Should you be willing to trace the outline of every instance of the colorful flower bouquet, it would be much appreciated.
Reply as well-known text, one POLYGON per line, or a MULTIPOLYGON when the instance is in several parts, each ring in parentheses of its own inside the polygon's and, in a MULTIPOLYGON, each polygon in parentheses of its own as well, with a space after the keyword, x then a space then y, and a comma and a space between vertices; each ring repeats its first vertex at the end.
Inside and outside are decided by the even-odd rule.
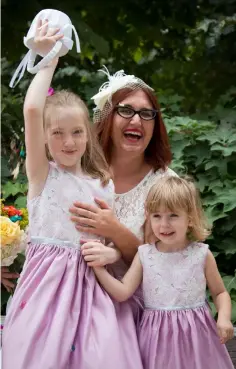
POLYGON ((15 223, 6 216, 0 216, 1 224, 1 266, 10 266, 13 262, 19 253, 24 250, 25 241, 26 235, 24 231, 20 229, 20 225, 17 223, 15 223))
MULTIPOLYGON (((27 209, 17 209, 13 206, 4 206, 1 200, 1 214, 0 218, 1 222, 1 267, 8 267, 11 272, 16 273, 20 273, 25 259, 24 252, 26 248, 27 242, 27 233, 26 229, 28 224, 28 214, 27 209)), ((11 294, 12 293, 1 284, 1 314, 5 313, 6 304, 11 294)))

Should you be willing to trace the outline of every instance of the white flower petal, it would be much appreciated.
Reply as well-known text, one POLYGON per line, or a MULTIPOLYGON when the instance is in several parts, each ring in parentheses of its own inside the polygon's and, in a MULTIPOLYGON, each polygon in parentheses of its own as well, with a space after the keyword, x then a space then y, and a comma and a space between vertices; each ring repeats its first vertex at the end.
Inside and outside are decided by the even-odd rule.
POLYGON ((138 83, 138 79, 133 75, 125 75, 123 70, 117 72, 112 76, 111 76, 106 72, 107 73, 103 72, 108 76, 110 82, 105 82, 100 88, 98 93, 91 98, 94 102, 96 106, 99 110, 102 110, 106 102, 111 100, 112 95, 117 91, 131 84, 136 84, 138 83))

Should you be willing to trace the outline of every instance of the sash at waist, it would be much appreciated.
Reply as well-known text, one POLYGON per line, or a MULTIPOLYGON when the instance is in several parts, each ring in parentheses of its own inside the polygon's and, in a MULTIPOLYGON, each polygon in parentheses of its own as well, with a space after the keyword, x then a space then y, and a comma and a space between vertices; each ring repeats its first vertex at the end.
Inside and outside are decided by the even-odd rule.
POLYGON ((80 241, 80 237, 76 242, 72 242, 68 240, 63 240, 55 238, 43 237, 37 237, 34 236, 30 238, 30 243, 33 244, 40 244, 52 245, 69 247, 74 248, 80 249, 81 246, 80 241))

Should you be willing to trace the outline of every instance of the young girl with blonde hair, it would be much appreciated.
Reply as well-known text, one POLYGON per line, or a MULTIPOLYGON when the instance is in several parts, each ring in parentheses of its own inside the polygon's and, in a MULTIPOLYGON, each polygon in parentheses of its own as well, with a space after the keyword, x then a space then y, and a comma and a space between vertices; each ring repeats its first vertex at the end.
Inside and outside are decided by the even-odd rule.
POLYGON ((110 276, 104 268, 100 267, 94 268, 97 278, 110 295, 119 301, 123 301, 129 298, 136 290, 142 281, 145 309, 138 331, 140 348, 144 369, 234 369, 224 343, 233 336, 233 327, 230 320, 231 316, 231 302, 220 275, 214 258, 206 243, 202 243, 209 234, 197 191, 194 185, 187 180, 172 176, 167 176, 158 180, 149 191, 146 202, 146 216, 150 219, 152 231, 156 241, 151 244, 147 244, 140 246, 132 264, 124 278, 119 281, 110 276), (210 291, 218 312, 217 325, 211 315, 206 300, 206 284, 210 291))
MULTIPOLYGON (((117 321, 115 307, 110 297, 99 285, 93 271, 85 262, 80 249, 81 239, 93 238, 101 242, 105 240, 96 235, 92 235, 76 230, 70 219, 69 207, 75 199, 95 205, 94 197, 105 200, 112 208, 114 188, 104 156, 91 131, 88 111, 82 100, 71 92, 61 91, 47 97, 47 93, 58 61, 54 60, 49 66, 40 70, 31 83, 26 96, 24 105, 26 157, 26 167, 29 184, 28 203, 30 226, 30 240, 25 264, 6 319, 3 338, 3 369, 121 369, 142 369, 136 333, 133 331, 133 353, 137 359, 133 360, 125 355, 119 333, 120 329, 117 321)), ((61 36, 57 30, 48 30, 48 23, 39 24, 35 41, 39 49, 43 50, 42 54, 46 54, 61 36)))

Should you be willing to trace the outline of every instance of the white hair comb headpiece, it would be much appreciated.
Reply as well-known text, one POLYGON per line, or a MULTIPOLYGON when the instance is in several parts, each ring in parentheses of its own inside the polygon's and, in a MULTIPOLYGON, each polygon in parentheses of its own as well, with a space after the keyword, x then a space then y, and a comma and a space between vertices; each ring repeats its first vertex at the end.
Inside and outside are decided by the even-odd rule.
POLYGON ((152 91, 154 90, 143 81, 139 78, 132 75, 126 75, 123 70, 117 71, 114 75, 110 75, 110 74, 106 66, 102 66, 105 68, 97 70, 104 73, 108 77, 108 81, 102 84, 100 88, 98 93, 91 98, 94 102, 96 106, 94 110, 94 123, 96 123, 103 119, 108 115, 112 108, 112 104, 111 100, 114 93, 124 88, 129 88, 133 90, 138 89, 148 89, 152 91))
POLYGON ((123 70, 117 71, 114 75, 110 75, 110 74, 106 66, 103 66, 105 70, 101 69, 97 70, 102 72, 107 75, 108 79, 108 81, 102 84, 100 88, 99 87, 99 92, 91 98, 94 102, 97 108, 101 110, 102 110, 106 102, 111 100, 112 95, 117 91, 122 88, 123 88, 131 83, 137 83, 138 79, 133 75, 126 75, 123 70))

